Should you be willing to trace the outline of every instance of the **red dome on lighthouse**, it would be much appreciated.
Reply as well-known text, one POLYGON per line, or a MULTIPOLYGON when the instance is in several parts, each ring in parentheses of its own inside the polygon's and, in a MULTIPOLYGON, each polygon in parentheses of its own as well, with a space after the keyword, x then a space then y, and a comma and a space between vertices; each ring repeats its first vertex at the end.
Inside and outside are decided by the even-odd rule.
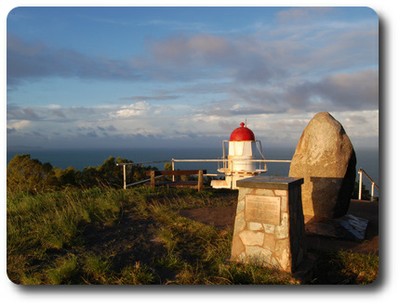
POLYGON ((235 129, 231 134, 230 137, 230 141, 255 141, 255 136, 253 132, 249 128, 245 127, 245 125, 242 121, 240 124, 240 127, 235 129))

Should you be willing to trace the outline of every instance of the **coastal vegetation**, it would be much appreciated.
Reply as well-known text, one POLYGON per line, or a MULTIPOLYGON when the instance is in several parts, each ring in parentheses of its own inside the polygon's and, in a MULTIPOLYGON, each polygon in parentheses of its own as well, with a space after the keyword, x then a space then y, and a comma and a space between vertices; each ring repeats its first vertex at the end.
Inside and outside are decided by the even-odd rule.
MULTIPOLYGON (((185 284, 229 285, 234 284, 301 284, 301 280, 292 275, 252 264, 243 265, 229 261, 233 228, 206 224, 184 216, 180 211, 194 208, 231 207, 237 200, 237 191, 205 189, 201 192, 184 189, 160 188, 154 189, 144 186, 121 190, 120 170, 114 163, 127 160, 110 157, 99 167, 88 167, 81 171, 70 168, 64 170, 30 159, 29 155, 21 155, 10 161, 7 174, 7 274, 14 283, 29 285, 48 284, 105 284, 128 285, 162 284, 166 285, 185 284)), ((369 284, 377 278, 379 256, 372 254, 360 254, 342 250, 335 252, 319 252, 315 277, 308 283, 369 284)), ((132 167, 130 175, 138 180, 142 179, 146 170, 138 166, 132 167)))
POLYGON ((71 167, 64 169, 54 167, 49 163, 43 163, 36 159, 32 159, 29 154, 14 156, 10 161, 7 168, 7 194, 13 194, 23 192, 34 194, 40 193, 48 191, 60 190, 71 187, 88 188, 99 186, 112 187, 117 188, 121 187, 123 176, 121 168, 116 166, 117 163, 132 163, 131 167, 127 167, 128 171, 127 175, 133 182, 145 178, 145 171, 154 170, 154 167, 139 165, 130 160, 119 157, 116 158, 111 156, 104 161, 103 164, 96 167, 92 166, 86 167, 81 171, 71 167))

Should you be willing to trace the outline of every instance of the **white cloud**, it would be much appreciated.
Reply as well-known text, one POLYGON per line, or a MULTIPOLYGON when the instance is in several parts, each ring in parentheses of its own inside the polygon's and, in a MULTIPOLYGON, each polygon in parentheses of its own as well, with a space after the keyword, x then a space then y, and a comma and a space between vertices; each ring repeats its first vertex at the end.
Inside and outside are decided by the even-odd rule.
POLYGON ((27 120, 13 120, 7 123, 7 129, 14 130, 20 130, 25 129, 31 125, 31 121, 27 120))
POLYGON ((378 139, 379 133, 379 110, 363 110, 365 111, 337 112, 332 112, 332 115, 340 122, 341 122, 347 133, 350 137, 362 139, 366 139, 372 137, 378 139))
POLYGON ((122 106, 117 110, 111 113, 110 116, 113 118, 128 119, 136 117, 145 115, 150 109, 150 104, 145 101, 141 101, 128 105, 122 106))

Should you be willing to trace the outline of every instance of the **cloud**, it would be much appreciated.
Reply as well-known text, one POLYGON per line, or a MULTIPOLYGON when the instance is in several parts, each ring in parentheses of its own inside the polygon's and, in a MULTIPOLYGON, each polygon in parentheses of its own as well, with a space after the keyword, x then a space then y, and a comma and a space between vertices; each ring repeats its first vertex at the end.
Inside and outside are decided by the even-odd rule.
MULTIPOLYGON (((266 25, 256 32, 237 35, 199 34, 172 36, 159 40, 154 40, 146 46, 147 55, 133 60, 134 66, 151 79, 168 82, 174 81, 211 80, 228 80, 242 84, 264 84, 281 82, 286 83, 292 79, 325 77, 335 71, 354 69, 365 69, 366 65, 378 67, 378 30, 375 23, 365 23, 359 24, 321 20, 322 24, 316 22, 301 24, 301 31, 298 24, 282 24, 272 28, 266 25)), ((304 18, 315 13, 313 9, 303 10, 298 12, 306 12, 304 18)), ((323 15, 327 12, 322 9, 315 9, 319 14, 323 15)))
POLYGON ((282 23, 302 23, 311 21, 315 22, 315 20, 326 16, 326 14, 333 10, 332 8, 326 7, 315 7, 303 8, 297 7, 295 8, 289 8, 278 12, 277 16, 277 20, 282 23))
POLYGON ((95 131, 90 131, 84 135, 87 137, 92 138, 97 138, 99 137, 95 131))
POLYGON ((7 123, 7 129, 8 129, 13 132, 15 132, 26 128, 30 126, 31 124, 32 123, 28 120, 12 120, 7 123))
POLYGON ((214 101, 197 109, 197 113, 206 116, 210 115, 231 116, 238 115, 247 116, 265 114, 281 114, 286 113, 290 114, 297 113, 327 111, 339 111, 374 110, 379 108, 379 89, 378 72, 373 69, 347 73, 338 73, 330 75, 325 78, 314 81, 301 80, 297 83, 285 85, 284 84, 280 87, 270 85, 262 86, 238 86, 231 84, 228 97, 217 101, 214 101))
POLYGON ((180 98, 181 97, 180 95, 166 94, 156 94, 152 95, 147 95, 124 97, 121 98, 121 100, 129 100, 138 101, 145 100, 143 101, 151 100, 158 101, 175 100, 180 98))
POLYGON ((262 48, 272 56, 272 61, 278 67, 283 67, 285 73, 283 77, 287 79, 294 77, 311 78, 323 77, 335 71, 361 70, 367 67, 377 67, 379 61, 378 56, 379 44, 378 40, 379 34, 378 19, 361 19, 356 22, 347 20, 343 18, 330 18, 329 12, 332 8, 295 8, 281 11, 277 16, 278 22, 273 26, 269 23, 259 25, 257 31, 253 36, 258 44, 266 45, 262 48))
POLYGON ((153 42, 149 47, 149 58, 141 60, 138 64, 145 70, 151 71, 154 77, 163 79, 165 78, 193 80, 194 79, 219 79, 228 78, 247 83, 254 82, 263 83, 276 76, 283 76, 283 69, 274 63, 274 48, 267 45, 250 36, 226 37, 218 35, 206 34, 198 34, 190 36, 176 36, 166 39, 153 42))
POLYGON ((221 78, 225 72, 225 69, 220 69, 224 66, 221 61, 230 51, 229 41, 223 37, 207 34, 183 35, 170 36, 159 40, 150 41, 145 46, 146 52, 144 55, 136 57, 132 59, 132 64, 146 76, 148 80, 167 82, 200 80, 204 78, 209 79, 214 79, 221 78))
MULTIPOLYGON (((332 114, 335 118, 341 122, 345 129, 348 134, 355 138, 365 139, 373 137, 377 143, 378 142, 379 136, 379 110, 360 110, 358 111, 350 111, 336 112, 332 112, 332 114)), ((361 141, 362 146, 367 146, 371 143, 362 143, 361 141)))
POLYGON ((196 64, 204 63, 208 61, 213 61, 218 58, 221 58, 227 55, 231 48, 230 44, 226 38, 212 35, 199 34, 201 35, 196 35, 187 37, 177 36, 153 43, 150 47, 153 55, 159 62, 178 63, 184 62, 188 63, 192 62, 196 64))
MULTIPOLYGON (((7 131, 10 136, 9 145, 42 145, 48 147, 68 147, 69 144, 80 147, 117 147, 130 146, 134 143, 140 143, 140 146, 194 146, 217 147, 223 139, 228 139, 230 133, 242 121, 247 119, 249 126, 263 143, 266 149, 270 146, 295 146, 304 128, 315 113, 315 112, 282 113, 268 114, 262 111, 247 115, 241 112, 229 114, 225 113, 205 115, 194 109, 192 113, 181 116, 174 117, 174 120, 165 120, 164 114, 154 115, 150 111, 148 115, 135 116, 128 118, 94 118, 90 120, 83 118, 73 121, 58 122, 57 130, 50 121, 40 121, 34 122, 18 120, 8 122, 7 131)), ((380 113, 376 110, 364 111, 354 110, 331 112, 333 116, 341 122, 354 143, 365 145, 365 139, 379 136, 378 118, 380 113)), ((232 109, 239 108, 242 106, 233 104, 232 109)), ((120 107, 115 110, 130 109, 126 107, 120 107)))
POLYGON ((114 59, 89 56, 71 49, 57 49, 49 46, 43 43, 25 41, 9 33, 7 43, 7 76, 9 84, 15 84, 22 80, 54 76, 63 77, 75 77, 97 79, 121 79, 135 80, 140 77, 127 61, 115 60, 114 59))
MULTIPOLYGON (((339 114, 354 136, 365 138, 365 130, 378 120, 375 112, 379 109, 378 50, 378 28, 375 21, 358 22, 332 19, 325 9, 294 8, 280 11, 276 18, 257 24, 257 29, 238 31, 212 31, 213 26, 207 24, 197 30, 184 31, 185 23, 177 21, 176 27, 183 31, 174 31, 168 36, 163 36, 166 31, 152 36, 141 49, 144 53, 133 55, 129 58, 119 60, 78 52, 78 46, 62 49, 43 43, 21 39, 8 33, 8 86, 23 85, 22 81, 53 77, 104 80, 123 97, 114 97, 104 105, 72 107, 54 104, 37 106, 27 104, 7 104, 8 133, 20 137, 22 143, 36 141, 27 137, 39 133, 51 139, 75 139, 83 145, 103 144, 110 140, 117 141, 142 141, 156 145, 168 144, 167 140, 184 139, 197 145, 197 139, 226 138, 231 130, 247 117, 258 134, 273 142, 295 142, 309 119, 318 111, 327 111, 339 114)), ((17 95, 10 95, 10 101, 25 103, 17 95)), ((162 25, 160 20, 148 21, 158 27, 162 25)), ((97 93, 89 98, 92 102, 98 97, 97 93)), ((90 82, 101 87, 105 83, 90 82)), ((77 101, 82 98, 77 90, 77 101)), ((372 129, 376 134, 377 127, 372 129)), ((64 89, 72 92, 72 88, 64 89)))
POLYGON ((66 107, 54 104, 42 106, 31 106, 27 107, 14 104, 7 104, 7 120, 27 120, 33 122, 73 122, 81 119, 85 120, 89 120, 92 118, 102 119, 108 116, 108 112, 110 111, 110 107, 99 106, 91 107, 66 107))
POLYGON ((150 107, 149 103, 145 101, 140 101, 129 105, 123 106, 119 109, 111 113, 110 115, 112 118, 125 119, 130 119, 136 117, 142 116, 149 111, 150 107))
POLYGON ((379 91, 378 72, 375 70, 367 70, 351 73, 341 73, 335 74, 315 82, 305 82, 288 90, 285 97, 290 107, 299 111, 305 110, 308 111, 317 111, 325 109, 329 109, 333 111, 354 110, 364 110, 377 109, 379 106, 379 91))
POLYGON ((105 132, 113 132, 118 130, 112 125, 107 125, 109 126, 99 126, 97 127, 100 131, 105 132))
MULTIPOLYGON (((121 60, 85 54, 71 49, 58 49, 42 43, 22 40, 12 34, 8 35, 7 56, 9 87, 23 80, 55 76, 60 77, 76 77, 85 79, 142 81, 149 82, 185 82, 207 80, 218 81, 227 80, 241 84, 265 84, 282 82, 286 83, 300 77, 304 79, 328 76, 333 71, 364 68, 366 64, 378 66, 378 34, 376 24, 335 23, 318 19, 315 23, 315 13, 322 16, 327 12, 323 9, 311 9, 296 8, 281 11, 277 19, 310 19, 314 22, 298 24, 278 24, 261 26, 257 31, 227 35, 202 32, 183 32, 179 35, 173 35, 159 39, 149 40, 144 46, 144 54, 121 60)), ((147 95, 152 98, 157 99, 157 95, 147 95)))
POLYGON ((10 120, 26 120, 24 121, 40 120, 41 116, 38 115, 37 110, 35 110, 31 107, 20 107, 16 105, 11 104, 7 104, 7 119, 10 120))

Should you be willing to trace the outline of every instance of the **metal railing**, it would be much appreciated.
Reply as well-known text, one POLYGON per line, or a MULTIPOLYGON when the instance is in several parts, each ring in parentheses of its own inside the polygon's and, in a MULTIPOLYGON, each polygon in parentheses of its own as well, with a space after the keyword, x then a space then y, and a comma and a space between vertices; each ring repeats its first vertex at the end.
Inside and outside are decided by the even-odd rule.
MULTIPOLYGON (((171 162, 172 170, 175 171, 175 163, 202 163, 213 162, 218 163, 219 166, 222 162, 222 168, 227 168, 228 163, 228 159, 224 158, 216 159, 176 159, 172 158, 170 162, 171 162)), ((150 179, 146 179, 139 181, 133 183, 127 184, 126 177, 126 165, 135 165, 152 164, 164 162, 169 162, 169 160, 164 160, 162 161, 145 162, 135 163, 116 163, 116 166, 122 166, 123 176, 123 189, 126 189, 128 187, 142 184, 150 181, 150 179)), ((248 160, 245 162, 258 163, 260 165, 259 169, 256 169, 256 172, 265 172, 267 171, 266 167, 266 163, 290 163, 292 160, 273 160, 257 159, 252 160, 248 160), (261 164, 264 164, 264 168, 261 168, 261 164)), ((224 174, 218 174, 208 173, 203 176, 216 177, 224 174)), ((172 181, 175 182, 175 175, 172 176, 172 181)))
MULTIPOLYGON (((218 163, 218 168, 228 168, 228 165, 229 161, 235 162, 235 159, 229 160, 225 158, 217 159, 176 159, 172 158, 171 160, 172 170, 175 170, 175 163, 210 163, 214 162, 218 163), (221 163, 222 167, 219 166, 221 163)), ((254 171, 259 173, 268 171, 267 170, 266 165, 268 163, 289 163, 292 161, 290 160, 275 160, 257 159, 254 159, 250 160, 246 160, 246 162, 255 163, 259 163, 259 168, 254 171), (263 164, 263 168, 260 166, 263 164)), ((219 176, 222 174, 215 174, 209 173, 211 174, 205 174, 205 176, 219 176)), ((238 160, 237 161, 241 162, 244 160, 238 160)), ((174 175, 173 177, 173 182, 174 180, 174 175)))
MULTIPOLYGON (((142 184, 150 181, 150 178, 128 184, 127 185, 126 176, 126 166, 129 165, 134 165, 150 163, 157 163, 158 161, 156 162, 152 162, 134 163, 116 163, 116 166, 122 166, 123 174, 123 188, 125 191, 127 187, 129 187, 142 184)), ((156 178, 162 177, 162 175, 158 176, 156 178)), ((163 162, 165 161, 161 161, 159 162, 163 162)))
MULTIPOLYGON (((363 174, 367 177, 371 183, 371 196, 370 201, 374 201, 375 193, 375 188, 380 190, 379 186, 364 169, 360 168, 358 171, 359 177, 359 184, 358 199, 361 200, 362 198, 362 194, 363 174)), ((175 171, 175 163, 182 163, 211 162, 222 163, 224 169, 228 163, 228 159, 176 159, 172 158, 171 160, 172 170, 175 171)), ((123 188, 125 189, 128 187, 137 185, 145 183, 150 181, 150 179, 146 179, 136 182, 127 185, 126 178, 126 166, 136 164, 134 163, 117 163, 116 166, 122 166, 123 170, 123 188)), ((251 162, 262 163, 266 164, 267 163, 290 163, 292 160, 266 160, 251 160, 251 162)), ((222 174, 216 174, 208 173, 203 176, 218 176, 222 174)), ((148 164, 156 162, 144 162, 139 164, 148 164)), ((156 161, 157 163, 164 162, 169 162, 166 160, 161 161, 156 161)), ((172 178, 173 183, 175 180, 175 175, 172 178)), ((263 172, 263 168, 258 171, 263 172)), ((157 176, 158 178, 162 176, 157 176)))
POLYGON ((359 186, 358 199, 361 200, 362 198, 362 189, 363 175, 364 175, 370 180, 371 184, 371 196, 370 201, 374 201, 374 194, 375 188, 380 189, 378 185, 376 183, 369 175, 364 169, 360 168, 358 171, 359 177, 359 186))

